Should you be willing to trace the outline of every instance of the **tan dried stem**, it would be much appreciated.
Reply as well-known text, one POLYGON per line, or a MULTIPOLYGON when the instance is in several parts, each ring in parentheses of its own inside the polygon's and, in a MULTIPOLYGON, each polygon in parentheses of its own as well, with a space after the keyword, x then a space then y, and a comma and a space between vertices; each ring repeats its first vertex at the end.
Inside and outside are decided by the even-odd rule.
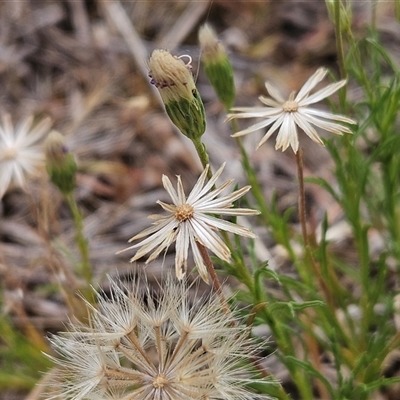
POLYGON ((220 299, 223 309, 226 314, 231 314, 231 311, 228 305, 225 297, 223 293, 221 284, 220 283, 213 264, 205 246, 198 242, 196 242, 201 255, 203 259, 212 283, 213 287, 220 299))
POLYGON ((316 277, 321 290, 323 293, 326 300, 330 306, 333 306, 333 300, 332 295, 328 287, 324 281, 319 265, 316 261, 312 253, 309 237, 307 229, 307 222, 306 205, 305 194, 304 177, 303 170, 302 149, 299 149, 296 153, 296 160, 298 173, 299 189, 299 197, 298 202, 299 206, 299 217, 305 249, 314 273, 316 277))

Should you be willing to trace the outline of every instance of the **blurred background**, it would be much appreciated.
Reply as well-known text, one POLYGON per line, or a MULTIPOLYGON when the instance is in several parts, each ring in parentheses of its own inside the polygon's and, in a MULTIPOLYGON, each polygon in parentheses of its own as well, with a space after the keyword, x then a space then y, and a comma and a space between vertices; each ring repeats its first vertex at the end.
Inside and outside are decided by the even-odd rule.
MULTIPOLYGON (((30 0, 24 1, 1 1, 0 9, 0 114, 10 113, 15 126, 28 115, 52 117, 53 128, 65 135, 68 146, 78 163, 76 198, 84 216, 84 231, 88 241, 95 282, 103 282, 106 273, 123 275, 143 266, 143 261, 134 266, 128 262, 133 253, 114 254, 126 246, 129 238, 149 225, 148 215, 159 211, 156 200, 169 201, 161 183, 161 175, 166 174, 174 181, 179 174, 188 190, 202 170, 192 145, 171 123, 148 77, 147 61, 154 48, 168 49, 175 55, 188 54, 193 60, 193 71, 207 111, 207 128, 204 138, 214 169, 228 161, 223 177, 244 183, 239 152, 232 137, 229 124, 224 124, 225 111, 217 99, 202 70, 197 34, 200 26, 206 22, 213 26, 228 52, 234 68, 237 91, 236 107, 258 105, 258 96, 267 93, 263 82, 270 81, 286 95, 299 89, 311 74, 321 65, 329 68, 333 78, 338 79, 334 30, 324 1, 233 1, 227 0, 199 1, 30 0)), ((0 202, 0 279, 1 283, 0 350, 0 400, 36 399, 39 393, 34 386, 50 366, 39 350, 48 351, 45 336, 64 328, 70 307, 63 299, 57 283, 75 279, 69 275, 79 255, 74 242, 75 229, 69 211, 58 191, 48 183, 46 174, 27 183, 27 190, 10 190, 0 202)), ((279 197, 278 207, 283 211, 297 204, 296 164, 293 154, 276 152, 273 139, 256 152, 255 147, 264 132, 244 138, 244 143, 269 199, 275 191, 279 197)), ((383 42, 397 62, 400 54, 400 28, 394 17, 394 2, 353 1, 353 31, 362 37, 372 19, 375 23, 383 42)), ((331 181, 331 163, 323 148, 309 140, 305 144, 305 171, 331 181)), ((341 211, 327 194, 316 187, 307 190, 309 211, 317 220, 326 210, 332 222, 340 222, 341 211)), ((270 237, 261 237, 268 258, 279 268, 290 268, 270 237)), ((173 249, 165 257, 148 265, 145 270, 156 279, 163 266, 173 266, 173 249)), ((357 98, 357 89, 349 86, 349 97, 357 98)), ((347 232, 339 231, 345 241, 347 232)), ((294 213, 292 224, 298 224, 294 213)))

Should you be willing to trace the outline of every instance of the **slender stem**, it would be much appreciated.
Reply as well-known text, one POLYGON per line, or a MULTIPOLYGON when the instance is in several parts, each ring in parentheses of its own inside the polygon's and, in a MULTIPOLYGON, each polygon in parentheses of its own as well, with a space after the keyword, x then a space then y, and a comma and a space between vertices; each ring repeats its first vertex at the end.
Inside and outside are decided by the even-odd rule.
MULTIPOLYGON (((235 277, 249 289, 250 293, 254 293, 255 290, 254 279, 251 273, 248 268, 245 264, 243 258, 235 254, 233 254, 232 253, 236 270, 235 277)), ((228 242, 226 242, 228 246, 232 246, 228 236, 228 242)))
MULTIPOLYGON (((263 366, 258 358, 252 356, 251 361, 255 368, 263 378, 267 379, 272 376, 271 375, 263 366)), ((277 393, 275 393, 276 399, 281 400, 290 400, 291 398, 285 391, 282 387, 283 386, 279 386, 276 390, 277 390, 277 393)))
POLYGON ((140 342, 139 339, 136 334, 132 331, 131 332, 126 335, 126 336, 132 343, 134 347, 137 351, 137 353, 136 353, 132 352, 132 354, 135 354, 135 358, 131 356, 131 352, 127 351, 121 344, 121 343, 118 344, 117 349, 123 353, 128 359, 134 363, 136 363, 138 358, 140 361, 140 356, 141 356, 146 363, 147 363, 150 368, 153 364, 152 360, 149 357, 140 342), (139 357, 138 353, 137 355, 138 352, 140 355, 139 357))
POLYGON ((307 224, 306 205, 305 194, 304 179, 303 168, 302 153, 302 149, 296 152, 296 158, 298 174, 299 188, 299 218, 301 226, 303 239, 307 256, 319 283, 320 288, 324 294, 326 300, 331 307, 333 307, 333 300, 332 295, 325 282, 324 281, 319 265, 314 258, 311 247, 309 237, 307 230, 307 224))
POLYGON ((373 31, 376 32, 377 18, 377 0, 371 2, 371 26, 373 31))
POLYGON ((347 75, 345 65, 345 60, 343 44, 342 33, 341 21, 340 17, 341 5, 341 0, 335 0, 334 5, 335 30, 336 40, 336 44, 338 56, 338 61, 341 75, 341 79, 346 79, 347 75))
MULTIPOLYGON (((341 79, 347 79, 347 74, 345 62, 345 56, 343 44, 342 30, 341 19, 340 12, 341 14, 341 0, 335 0, 334 5, 335 30, 336 42, 337 54, 340 73, 341 79)), ((339 97, 341 109, 344 110, 345 108, 347 92, 347 84, 339 90, 339 97)))
MULTIPOLYGON (((302 370, 292 363, 287 360, 287 357, 296 357, 296 351, 291 338, 293 337, 291 329, 286 324, 281 322, 277 317, 270 312, 267 304, 260 312, 261 316, 270 328, 278 349, 279 349, 278 355, 287 368, 293 381, 296 385, 300 395, 299 398, 304 399, 313 399, 312 388, 309 382, 309 377, 302 370)), ((290 398, 290 396, 286 396, 286 398, 290 398)))
POLYGON ((163 335, 161 330, 160 325, 154 327, 155 338, 155 342, 157 350, 159 365, 160 371, 164 370, 165 356, 164 352, 165 350, 165 346, 164 348, 162 337, 163 335))
MULTIPOLYGON (((310 362, 317 371, 321 371, 321 356, 318 343, 314 335, 313 335, 305 329, 304 336, 304 340, 309 350, 309 355, 308 357, 310 362)), ((319 398, 324 399, 330 399, 329 391, 321 380, 315 379, 314 383, 319 393, 319 398)), ((309 314, 310 313, 306 312, 299 318, 303 321, 304 325, 310 327, 310 331, 312 331, 314 325, 311 318, 310 319, 309 314)))
MULTIPOLYGON (((204 261, 215 291, 219 295, 220 299, 223 309, 226 314, 231 315, 231 311, 224 296, 222 291, 222 287, 220 283, 212 262, 206 248, 201 244, 197 241, 197 245, 204 261)), ((264 376, 266 377, 269 375, 265 369, 260 365, 262 364, 257 363, 255 357, 252 361, 257 370, 264 376)), ((288 399, 288 397, 281 387, 279 393, 281 399, 288 399)))
MULTIPOLYGON (((251 186, 251 191, 257 203, 259 209, 267 224, 271 229, 273 235, 276 242, 284 246, 288 252, 291 260, 296 260, 296 256, 292 248, 287 235, 283 233, 284 225, 280 216, 274 215, 274 212, 268 208, 263 191, 253 167, 252 166, 248 155, 244 147, 240 137, 236 137, 236 142, 242 157, 242 165, 248 180, 251 186)), ((237 120, 234 118, 231 122, 232 131, 236 133, 239 129, 237 120)))
POLYGON ((42 333, 39 332, 37 327, 33 324, 26 311, 21 303, 13 305, 13 311, 16 315, 16 316, 20 321, 25 336, 29 341, 30 343, 34 344, 36 348, 42 351, 48 351, 48 345, 43 337, 42 333))
MULTIPOLYGON (((197 153, 204 169, 208 164, 209 166, 209 157, 205 146, 202 142, 201 140, 197 140, 193 139, 192 141, 195 147, 197 153)), ((208 179, 211 179, 213 174, 212 173, 211 166, 208 170, 208 174, 207 175, 208 179)))
POLYGON ((382 163, 383 178, 385 198, 385 210, 388 226, 388 230, 391 235, 391 246, 394 254, 400 265, 400 212, 398 204, 398 189, 397 185, 398 175, 398 169, 397 154, 393 153, 385 162, 382 163))
POLYGON ((67 200, 71 211, 76 228, 76 241, 82 258, 81 263, 80 270, 80 274, 84 277, 88 284, 92 284, 92 273, 89 256, 89 251, 88 244, 83 232, 83 218, 81 213, 74 198, 72 192, 66 195, 67 200))
MULTIPOLYGON (((250 160, 240 138, 236 138, 237 144, 242 156, 242 164, 252 189, 252 193, 263 216, 266 222, 271 228, 275 240, 286 248, 292 260, 296 261, 296 257, 286 234, 282 234, 282 218, 269 209, 266 203, 264 194, 255 172, 251 165, 250 160)), ((297 386, 302 398, 307 399, 311 399, 312 395, 310 386, 307 381, 307 379, 301 371, 290 363, 286 361, 286 356, 293 356, 295 353, 291 338, 285 330, 285 325, 281 323, 278 317, 270 313, 268 306, 264 306, 260 312, 262 317, 270 328, 274 337, 283 361, 287 367, 293 379, 297 386)), ((257 290, 257 285, 253 284, 252 291, 254 298, 254 304, 260 304, 265 302, 263 294, 257 290)), ((291 399, 282 388, 279 392, 280 399, 291 399)), ((239 131, 238 127, 237 120, 232 120, 232 128, 233 132, 239 131)))
MULTIPOLYGON (((232 313, 231 312, 228 306, 225 298, 222 291, 222 288, 210 257, 205 247, 198 242, 197 241, 197 245, 199 249, 206 266, 207 270, 212 282, 214 289, 219 296, 224 310, 228 314, 232 313)), ((197 152, 197 153, 204 168, 209 164, 209 157, 205 145, 199 140, 192 140, 197 152)), ((250 274, 246 268, 240 268, 240 272, 243 273, 242 278, 244 278, 245 276, 246 284, 250 289, 252 285, 252 278, 250 274)), ((226 231, 220 231, 223 237, 225 242, 229 248, 232 248, 232 244, 226 231)), ((209 180, 212 178, 213 174, 210 166, 209 165, 207 176, 209 180)))
POLYGON ((298 174, 299 188, 299 217, 301 225, 304 242, 306 246, 309 246, 309 239, 307 230, 306 215, 306 207, 305 194, 304 181, 303 166, 302 153, 302 149, 299 149, 296 153, 296 158, 298 174))
POLYGON ((222 288, 210 257, 208 253, 206 248, 201 243, 197 242, 197 246, 204 261, 209 275, 211 279, 214 289, 220 298, 220 300, 224 310, 227 314, 231 314, 231 312, 224 295, 223 294, 222 288))
POLYGON ((185 343, 188 339, 189 334, 185 331, 183 331, 176 345, 175 346, 171 356, 169 360, 169 365, 172 365, 173 362, 179 353, 181 349, 185 343))

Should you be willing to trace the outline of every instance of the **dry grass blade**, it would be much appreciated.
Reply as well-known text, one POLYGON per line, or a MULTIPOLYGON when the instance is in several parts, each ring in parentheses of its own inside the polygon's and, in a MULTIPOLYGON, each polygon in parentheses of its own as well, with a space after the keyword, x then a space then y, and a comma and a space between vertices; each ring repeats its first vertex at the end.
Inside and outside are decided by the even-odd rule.
POLYGON ((159 35, 160 38, 157 42, 157 47, 162 49, 166 48, 172 50, 178 46, 182 42, 198 23, 202 17, 209 7, 210 1, 192 1, 186 8, 182 14, 172 27, 173 28, 166 31, 161 31, 159 35))
MULTIPOLYGON (((124 39, 130 51, 136 62, 136 64, 141 74, 149 84, 150 89, 154 94, 157 99, 159 99, 156 89, 150 83, 148 77, 148 70, 145 64, 145 60, 149 59, 149 55, 147 50, 123 8, 118 0, 113 1, 102 1, 101 4, 106 13, 107 17, 109 18, 113 25, 119 32, 124 39)), ((161 100, 159 100, 159 101, 161 105, 161 100)))

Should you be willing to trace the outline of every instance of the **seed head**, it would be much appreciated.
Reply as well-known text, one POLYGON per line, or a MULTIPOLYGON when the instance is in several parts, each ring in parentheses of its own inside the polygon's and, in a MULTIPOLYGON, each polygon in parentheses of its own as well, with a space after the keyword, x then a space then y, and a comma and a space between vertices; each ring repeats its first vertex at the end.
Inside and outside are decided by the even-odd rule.
POLYGON ((169 277, 164 288, 160 287, 157 295, 150 289, 148 282, 135 281, 131 287, 110 279, 111 287, 108 301, 104 293, 98 291, 99 303, 98 309, 88 304, 91 310, 90 325, 70 326, 69 331, 51 338, 52 345, 59 357, 51 357, 60 368, 59 378, 52 386, 64 400, 104 399, 175 400, 235 399, 250 400, 255 396, 247 386, 252 383, 268 383, 254 373, 250 360, 255 357, 259 347, 249 336, 249 328, 240 326, 235 312, 228 315, 222 310, 217 296, 189 298, 189 287, 185 281, 178 282, 169 277))

